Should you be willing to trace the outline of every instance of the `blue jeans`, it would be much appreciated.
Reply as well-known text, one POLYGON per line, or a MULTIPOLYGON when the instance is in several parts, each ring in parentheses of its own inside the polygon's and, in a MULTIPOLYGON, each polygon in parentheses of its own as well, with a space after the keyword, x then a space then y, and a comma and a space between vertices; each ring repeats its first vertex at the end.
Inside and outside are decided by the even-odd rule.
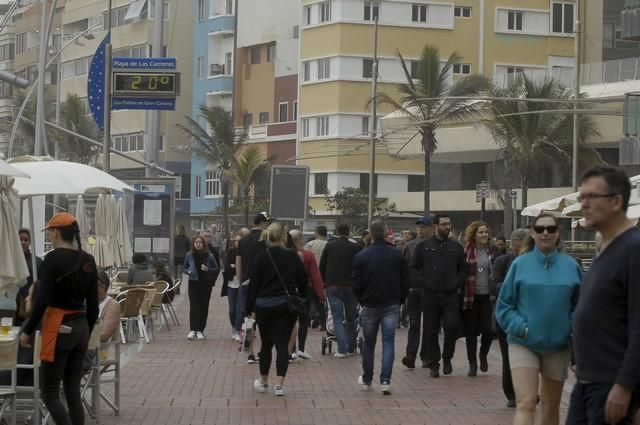
POLYGON ((356 348, 356 316, 357 302, 350 287, 328 287, 326 291, 333 319, 335 334, 337 341, 339 353, 345 354, 354 352, 356 348))
POLYGON ((395 334, 399 319, 400 305, 393 305, 384 307, 374 308, 362 307, 361 319, 364 341, 362 352, 363 382, 367 384, 371 384, 373 378, 374 362, 374 355, 378 331, 381 327, 382 335, 382 364, 380 378, 380 383, 390 383, 395 354, 395 334))
POLYGON ((237 331, 241 331, 241 327, 244 318, 242 313, 244 309, 244 302, 246 302, 246 295, 245 293, 244 298, 240 296, 241 288, 227 288, 227 293, 229 308, 229 317, 230 323, 233 329, 237 331))

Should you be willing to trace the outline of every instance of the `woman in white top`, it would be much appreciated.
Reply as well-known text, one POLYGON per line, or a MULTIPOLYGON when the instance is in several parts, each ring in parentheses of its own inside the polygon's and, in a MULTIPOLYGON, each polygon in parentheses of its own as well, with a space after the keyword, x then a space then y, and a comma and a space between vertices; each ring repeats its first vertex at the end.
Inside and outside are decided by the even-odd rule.
POLYGON ((120 308, 120 304, 107 294, 110 286, 110 280, 108 276, 105 272, 98 272, 98 289, 99 315, 98 317, 101 323, 100 341, 103 343, 109 341, 118 329, 120 322, 120 316, 121 312, 120 308))

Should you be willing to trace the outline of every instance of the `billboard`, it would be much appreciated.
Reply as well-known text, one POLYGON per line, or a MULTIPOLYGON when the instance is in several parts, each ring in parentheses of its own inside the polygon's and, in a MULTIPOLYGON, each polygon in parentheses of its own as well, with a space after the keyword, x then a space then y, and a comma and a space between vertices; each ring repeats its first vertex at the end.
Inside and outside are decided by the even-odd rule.
POLYGON ((274 165, 271 171, 270 210, 270 214, 278 220, 305 220, 307 215, 308 207, 309 167, 303 166, 296 166, 274 165))

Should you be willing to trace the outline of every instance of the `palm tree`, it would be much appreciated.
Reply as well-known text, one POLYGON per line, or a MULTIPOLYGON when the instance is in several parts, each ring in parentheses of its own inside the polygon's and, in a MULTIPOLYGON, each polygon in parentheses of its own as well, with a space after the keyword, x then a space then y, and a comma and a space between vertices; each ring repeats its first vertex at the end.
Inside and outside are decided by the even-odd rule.
MULTIPOLYGON (((499 154, 504 160, 507 179, 507 194, 515 184, 515 177, 519 178, 522 191, 522 207, 528 206, 528 191, 532 179, 542 164, 571 164, 573 133, 573 105, 569 102, 573 97, 573 92, 552 79, 537 82, 523 74, 504 88, 496 87, 491 91, 490 97, 506 99, 494 99, 489 103, 490 117, 483 120, 484 125, 488 128, 499 147, 499 154), (537 99, 548 99, 553 102, 515 101, 508 98, 537 99)), ((583 169, 602 161, 597 151, 584 143, 587 138, 600 136, 596 124, 589 115, 581 115, 579 134, 579 166, 583 169)))
MULTIPOLYGON (((35 97, 32 97, 27 103, 21 117, 26 119, 21 119, 17 127, 15 143, 11 156, 30 155, 34 154, 35 129, 36 107, 35 97)), ((11 134, 15 119, 15 116, 18 112, 26 97, 26 92, 23 90, 16 90, 13 95, 12 104, 14 112, 14 120, 8 121, 2 121, 0 124, 0 131, 6 134, 11 134)))
POLYGON ((233 158, 231 169, 227 173, 229 177, 239 188, 243 195, 244 201, 244 209, 245 223, 249 224, 249 197, 251 189, 255 186, 256 181, 260 177, 268 170, 269 160, 264 158, 261 153, 257 145, 251 145, 242 152, 242 154, 233 158))
POLYGON ((209 106, 202 104, 199 108, 199 112, 205 118, 208 129, 204 128, 195 120, 188 116, 186 117, 187 125, 176 124, 191 140, 191 144, 184 147, 198 159, 208 164, 217 164, 219 170, 222 171, 223 217, 225 232, 229 232, 229 220, 228 216, 229 200, 229 180, 228 175, 231 170, 236 159, 236 153, 246 138, 245 134, 236 132, 234 125, 232 113, 221 106, 209 106))
POLYGON ((464 120, 479 112, 482 104, 450 97, 474 96, 491 88, 491 81, 482 75, 475 74, 450 82, 454 64, 459 63, 461 58, 456 52, 452 53, 444 64, 441 64, 439 51, 437 47, 430 45, 426 45, 417 66, 417 72, 414 77, 402 55, 397 53, 406 78, 406 83, 399 84, 398 88, 402 96, 399 102, 382 92, 376 96, 379 103, 388 104, 401 111, 413 120, 421 137, 421 142, 424 153, 424 215, 430 213, 431 162, 432 156, 437 149, 436 129, 444 123, 464 120))
MULTIPOLYGON (((93 119, 86 115, 82 101, 76 94, 69 94, 66 100, 62 106, 62 125, 66 128, 94 140, 99 138, 100 132, 93 119)), ((97 158, 98 153, 98 149, 92 145, 74 136, 70 135, 66 134, 58 134, 59 146, 59 158, 62 159, 85 164, 89 164, 94 163, 97 158)))

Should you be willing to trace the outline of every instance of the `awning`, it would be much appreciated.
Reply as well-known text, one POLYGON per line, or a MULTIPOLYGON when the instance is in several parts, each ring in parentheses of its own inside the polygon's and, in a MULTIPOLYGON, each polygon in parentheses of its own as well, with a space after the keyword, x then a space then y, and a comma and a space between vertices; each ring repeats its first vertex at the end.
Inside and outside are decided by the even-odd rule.
POLYGON ((147 2, 147 0, 135 0, 130 3, 129 7, 125 16, 125 21, 135 20, 136 19, 140 19, 143 9, 147 2))

